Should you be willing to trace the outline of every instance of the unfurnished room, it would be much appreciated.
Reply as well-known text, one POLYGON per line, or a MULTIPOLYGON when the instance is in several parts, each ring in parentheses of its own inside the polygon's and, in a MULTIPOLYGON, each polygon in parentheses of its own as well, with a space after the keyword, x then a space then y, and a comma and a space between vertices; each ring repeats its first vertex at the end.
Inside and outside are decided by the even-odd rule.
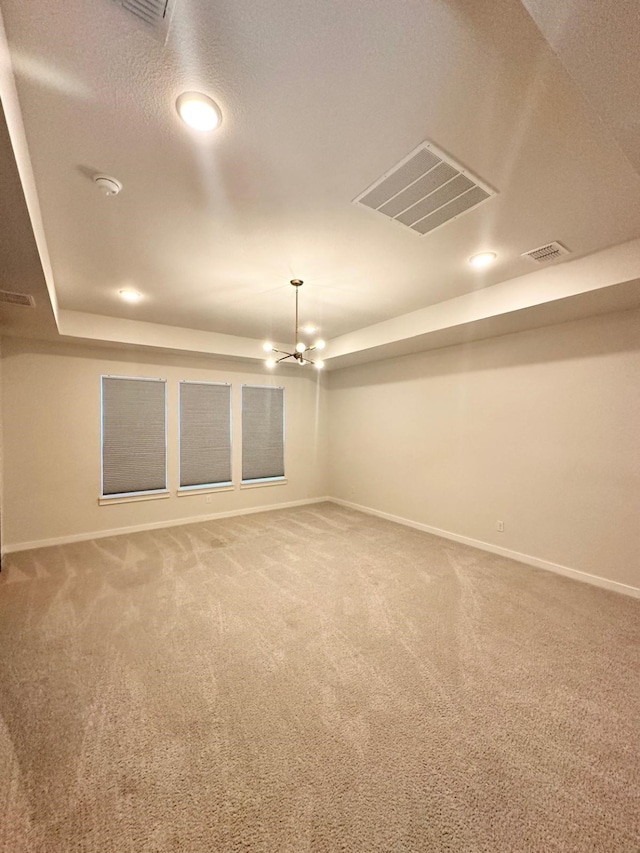
POLYGON ((0 0, 0 853, 640 853, 640 9, 634 0, 322 0, 0 0))

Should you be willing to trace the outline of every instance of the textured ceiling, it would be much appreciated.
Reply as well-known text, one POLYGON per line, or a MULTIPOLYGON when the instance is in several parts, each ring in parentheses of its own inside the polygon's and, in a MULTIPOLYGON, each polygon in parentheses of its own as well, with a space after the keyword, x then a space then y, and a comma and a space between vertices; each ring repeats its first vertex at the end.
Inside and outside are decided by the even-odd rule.
POLYGON ((589 102, 609 127, 634 168, 640 173, 640 143, 638 105, 638 94, 640 90, 640 62, 638 58, 638 46, 640 42, 640 11, 637 0, 616 0, 615 4, 590 0, 565 0, 561 4, 555 0, 523 0, 539 28, 564 66, 589 102))
POLYGON ((318 322, 328 339, 529 273, 535 268, 520 253, 557 239, 577 258, 640 236, 640 176, 518 0, 416 0, 405 2, 302 3, 297 0, 178 0, 167 45, 149 36, 114 0, 65 0, 65 4, 2 0, 2 9, 60 308, 254 338, 291 339, 293 301, 289 278, 303 277, 302 318, 318 322), (434 233, 420 237, 352 204, 352 199, 426 138, 430 139, 500 192, 497 197, 434 233), (175 97, 193 88, 211 94, 224 110, 223 128, 203 141, 185 129, 174 112, 175 97), (105 200, 90 182, 96 171, 114 175, 125 184, 120 197, 105 200), (484 249, 498 252, 498 263, 481 274, 469 267, 467 257, 484 249), (125 305, 116 294, 121 287, 133 287, 145 294, 138 306, 125 305))

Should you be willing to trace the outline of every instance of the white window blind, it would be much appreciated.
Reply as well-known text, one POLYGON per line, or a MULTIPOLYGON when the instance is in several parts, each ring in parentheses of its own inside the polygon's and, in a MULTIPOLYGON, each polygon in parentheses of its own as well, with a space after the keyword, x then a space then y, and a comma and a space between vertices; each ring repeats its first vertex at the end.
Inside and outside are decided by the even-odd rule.
POLYGON ((163 491, 167 489, 166 442, 166 380, 102 376, 102 496, 116 496, 163 491))
POLYGON ((245 482, 284 477, 284 389, 278 387, 245 385, 242 389, 242 481, 245 482))
POLYGON ((231 388, 230 384, 189 382, 183 381, 180 385, 180 488, 193 488, 231 483, 231 388))

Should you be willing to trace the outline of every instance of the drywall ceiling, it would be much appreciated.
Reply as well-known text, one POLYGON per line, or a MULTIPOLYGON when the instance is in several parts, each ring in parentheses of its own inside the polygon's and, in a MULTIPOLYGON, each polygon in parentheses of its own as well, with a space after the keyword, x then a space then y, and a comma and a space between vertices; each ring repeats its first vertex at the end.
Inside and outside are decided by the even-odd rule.
POLYGON ((579 0, 523 0, 524 4, 564 66, 589 102, 606 123, 636 171, 640 174, 640 135, 638 131, 638 93, 640 89, 640 63, 638 59, 638 47, 640 35, 640 11, 636 0, 616 0, 616 4, 579 0))
MULTIPOLYGON (((616 140, 614 117, 607 121, 582 93, 520 0, 425 0, 403 3, 300 3, 295 0, 177 0, 166 45, 150 35, 115 0, 71 0, 55 4, 2 0, 10 64, 17 92, 59 312, 58 331, 72 337, 260 358, 259 340, 291 341, 293 298, 288 279, 303 277, 302 319, 319 322, 323 336, 337 342, 336 359, 357 346, 362 330, 453 301, 511 283, 514 291, 541 272, 521 253, 557 239, 572 251, 559 269, 640 236, 640 176, 616 140), (351 202, 427 138, 499 193, 493 199, 424 237, 351 202), (173 107, 179 92, 196 89, 215 97, 225 115, 221 129, 203 139, 183 127, 173 107), (98 194, 90 178, 99 171, 121 179, 124 191, 112 200, 98 194), (481 274, 469 266, 468 256, 484 249, 498 252, 498 263, 481 274), (121 302, 117 291, 125 286, 139 290, 145 298, 134 307, 121 302)), ((635 274, 610 272, 610 286, 639 277, 635 274)))

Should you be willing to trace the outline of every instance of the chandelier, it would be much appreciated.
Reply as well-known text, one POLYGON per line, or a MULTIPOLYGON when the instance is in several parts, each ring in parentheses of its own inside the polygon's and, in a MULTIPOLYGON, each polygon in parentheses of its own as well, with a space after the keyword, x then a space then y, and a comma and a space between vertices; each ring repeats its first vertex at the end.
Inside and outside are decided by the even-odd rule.
POLYGON ((280 358, 271 357, 267 359, 266 363, 268 367, 273 367, 290 359, 294 359, 299 365, 303 366, 309 364, 313 365, 318 369, 322 369, 325 363, 321 360, 314 361, 308 358, 308 353, 318 350, 324 349, 326 343, 322 340, 318 340, 313 346, 308 347, 300 340, 299 331, 299 318, 298 305, 299 289, 302 285, 303 281, 299 279, 293 279, 290 283, 295 289, 295 318, 294 339, 295 343, 293 352, 284 351, 276 349, 270 342, 263 345, 264 352, 279 354, 280 358))

